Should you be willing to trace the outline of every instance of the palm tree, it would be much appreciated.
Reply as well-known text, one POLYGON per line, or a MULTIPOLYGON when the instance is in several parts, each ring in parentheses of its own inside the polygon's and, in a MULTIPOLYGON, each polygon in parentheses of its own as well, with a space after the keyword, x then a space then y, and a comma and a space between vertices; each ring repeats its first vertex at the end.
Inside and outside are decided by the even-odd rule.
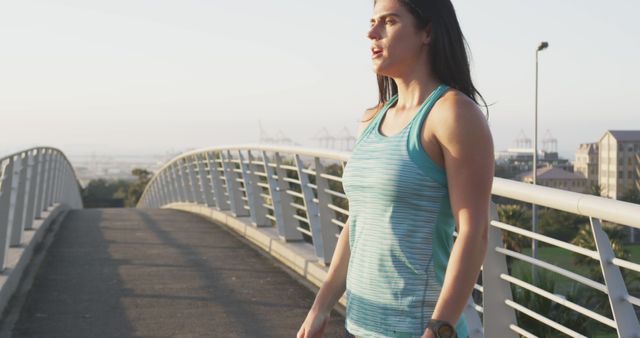
MULTIPOLYGON (((624 227, 613 225, 615 226, 602 227, 609 238, 614 254, 617 258, 628 260, 631 252, 623 245, 628 233, 624 227)), ((585 292, 583 296, 594 310, 599 310, 600 313, 606 316, 611 316, 611 309, 609 303, 608 295, 589 288, 585 292)), ((578 266, 584 266, 588 267, 588 274, 591 279, 604 283, 604 280, 599 263, 588 257, 574 253, 574 263, 578 266)), ((576 237, 572 240, 572 244, 591 250, 596 250, 594 239, 589 225, 585 225, 580 230, 576 237)), ((626 269, 620 269, 623 278, 629 293, 638 293, 639 274, 626 269)))
MULTIPOLYGON (((617 226, 612 226, 610 227, 603 227, 603 229, 609 238, 615 257, 623 259, 628 259, 630 254, 629 250, 624 247, 623 243, 626 237, 626 231, 623 227, 617 226)), ((583 225, 576 236, 571 242, 572 244, 591 250, 596 250, 594 239, 591 229, 589 225, 583 225)), ((603 277, 600 269, 600 265, 590 258, 583 255, 574 254, 574 263, 577 265, 589 267, 590 277, 602 281, 603 277)))
MULTIPOLYGON (((504 223, 521 228, 526 228, 526 223, 530 216, 530 211, 521 205, 515 204, 510 204, 506 205, 498 205, 497 208, 499 220, 504 223)), ((514 251, 519 252, 530 245, 530 240, 526 237, 512 233, 508 231, 502 231, 502 239, 505 248, 514 251)), ((512 257, 508 256, 506 257, 507 263, 507 268, 510 275, 511 273, 511 266, 513 261, 512 257)))
MULTIPOLYGON (((535 312, 543 315, 575 331, 591 336, 589 321, 585 320, 584 316, 578 313, 526 289, 518 287, 512 284, 512 290, 513 300, 517 303, 535 312)), ((519 326, 539 337, 554 337, 559 334, 555 329, 543 324, 523 313, 517 312, 516 317, 519 326)), ((540 288, 552 293, 556 293, 558 285, 556 282, 557 278, 554 274, 546 270, 541 270, 536 273, 536 278, 535 285, 540 288)), ((584 299, 584 294, 586 287, 574 284, 567 294, 565 295, 566 299, 575 303, 580 303, 580 299, 584 299)), ((518 272, 518 278, 523 281, 530 284, 534 284, 532 276, 531 269, 522 267, 518 272)))
POLYGON ((585 191, 586 194, 588 194, 596 196, 602 196, 602 190, 601 185, 595 182, 591 184, 590 184, 585 191))

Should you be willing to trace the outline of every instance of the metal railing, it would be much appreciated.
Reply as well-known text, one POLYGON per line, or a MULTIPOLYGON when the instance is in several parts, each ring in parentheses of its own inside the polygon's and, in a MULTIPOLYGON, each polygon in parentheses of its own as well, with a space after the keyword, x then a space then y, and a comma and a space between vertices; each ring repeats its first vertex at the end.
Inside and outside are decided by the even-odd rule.
POLYGON ((69 208, 82 208, 79 186, 71 165, 63 153, 57 149, 45 147, 35 147, 0 158, 0 271, 4 271, 7 266, 7 261, 9 248, 22 245, 25 231, 33 229, 34 223, 39 219, 52 207, 58 205, 69 208))
MULTIPOLYGON (((512 287, 520 288, 584 316, 584 320, 597 321, 611 328, 621 337, 640 337, 640 328, 634 307, 640 306, 640 299, 630 295, 621 273, 621 268, 640 273, 640 265, 614 256, 610 240, 602 229, 602 222, 607 221, 640 229, 640 206, 593 196, 495 178, 492 195, 589 217, 596 247, 591 250, 501 222, 495 204, 490 211, 489 247, 483 266, 482 277, 474 292, 478 305, 471 300, 465 311, 471 337, 489 337, 536 336, 517 325, 516 312, 566 335, 580 337, 584 335, 534 310, 513 300, 512 287), (506 261, 507 257, 550 271, 607 295, 614 318, 610 318, 541 288, 509 273, 506 261), (527 237, 593 259, 593 264, 600 265, 605 283, 597 282, 549 262, 507 249, 503 242, 503 232, 527 237)), ((346 197, 342 189, 341 173, 351 153, 301 148, 246 145, 209 148, 185 153, 171 160, 156 173, 147 186, 137 207, 157 208, 175 203, 191 203, 219 210, 228 210, 236 217, 249 217, 253 226, 260 227, 275 227, 283 242, 308 240, 320 262, 329 263, 339 235, 349 215, 346 197)))

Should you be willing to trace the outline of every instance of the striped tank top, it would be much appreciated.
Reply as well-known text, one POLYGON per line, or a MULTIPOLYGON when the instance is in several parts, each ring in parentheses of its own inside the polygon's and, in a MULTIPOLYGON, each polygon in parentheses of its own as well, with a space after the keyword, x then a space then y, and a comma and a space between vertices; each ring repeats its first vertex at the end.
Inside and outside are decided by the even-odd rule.
MULTIPOLYGON (((359 337, 393 337, 406 338, 421 337, 432 314, 442 288, 445 272, 453 243, 455 224, 450 204, 445 171, 431 160, 421 144, 421 128, 432 107, 449 87, 440 84, 429 96, 409 123, 397 135, 383 136, 380 131, 380 122, 391 105, 397 101, 397 95, 393 96, 361 134, 345 167, 343 175, 343 186, 349 202, 349 237, 350 255, 346 289, 347 305, 346 328, 350 333, 359 337)), ((457 336, 464 338, 468 335, 463 315, 456 325, 457 336)))

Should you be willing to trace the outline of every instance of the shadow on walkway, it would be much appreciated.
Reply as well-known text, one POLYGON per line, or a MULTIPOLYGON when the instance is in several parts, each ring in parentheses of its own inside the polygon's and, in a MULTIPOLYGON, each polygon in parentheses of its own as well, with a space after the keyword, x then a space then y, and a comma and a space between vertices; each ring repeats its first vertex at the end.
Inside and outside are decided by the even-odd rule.
MULTIPOLYGON (((13 337, 294 337, 314 298, 314 294, 293 279, 273 262, 218 226, 197 216, 177 211, 146 209, 91 209, 70 212, 60 228, 38 272, 13 331, 13 337)), ((344 318, 334 312, 325 337, 342 337, 344 318)))

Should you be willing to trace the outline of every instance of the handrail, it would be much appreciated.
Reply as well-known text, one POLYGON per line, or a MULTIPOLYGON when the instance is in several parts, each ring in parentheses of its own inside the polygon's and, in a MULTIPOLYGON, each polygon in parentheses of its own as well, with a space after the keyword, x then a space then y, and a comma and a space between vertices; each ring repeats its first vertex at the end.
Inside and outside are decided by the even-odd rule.
MULTIPOLYGON (((166 163, 151 179, 138 203, 138 207, 158 208, 176 203, 186 203, 229 212, 236 217, 248 217, 255 227, 275 227, 283 242, 307 240, 321 262, 328 263, 331 259, 337 238, 349 214, 346 197, 340 190, 342 186, 341 171, 350 157, 350 153, 298 147, 287 147, 264 145, 228 145, 194 150, 177 156, 166 163)), ((602 220, 640 229, 640 205, 498 178, 494 178, 492 190, 493 195, 589 217, 597 249, 589 250, 500 222, 496 207, 492 203, 489 231, 489 248, 483 265, 482 285, 476 285, 476 294, 482 298, 482 304, 470 304, 464 311, 469 323, 480 323, 478 312, 482 312, 484 322, 481 327, 470 328, 471 337, 513 337, 527 331, 516 323, 515 310, 551 328, 565 332, 575 332, 543 314, 537 314, 512 300, 511 287, 527 288, 553 301, 560 299, 508 273, 506 262, 506 256, 564 276, 606 294, 614 315, 611 319, 566 301, 559 304, 586 317, 615 327, 619 337, 634 337, 640 328, 633 306, 638 303, 637 298, 630 295, 619 268, 638 271, 638 265, 614 256, 611 246, 611 242, 602 228, 602 220), (587 278, 539 259, 503 249, 502 232, 514 233, 592 258, 594 264, 600 264, 605 283, 589 283, 587 278)))
POLYGON ((24 231, 33 229, 35 221, 41 218, 43 213, 47 211, 55 205, 59 205, 68 208, 82 208, 79 186, 73 168, 64 153, 53 147, 33 147, 0 158, 0 243, 5 244, 0 246, 0 272, 6 268, 9 248, 23 244, 24 231))
POLYGON ((496 195, 555 209, 579 215, 586 216, 634 227, 640 229, 640 205, 606 198, 602 197, 561 190, 543 186, 524 183, 501 178, 494 178, 492 193, 496 195))

